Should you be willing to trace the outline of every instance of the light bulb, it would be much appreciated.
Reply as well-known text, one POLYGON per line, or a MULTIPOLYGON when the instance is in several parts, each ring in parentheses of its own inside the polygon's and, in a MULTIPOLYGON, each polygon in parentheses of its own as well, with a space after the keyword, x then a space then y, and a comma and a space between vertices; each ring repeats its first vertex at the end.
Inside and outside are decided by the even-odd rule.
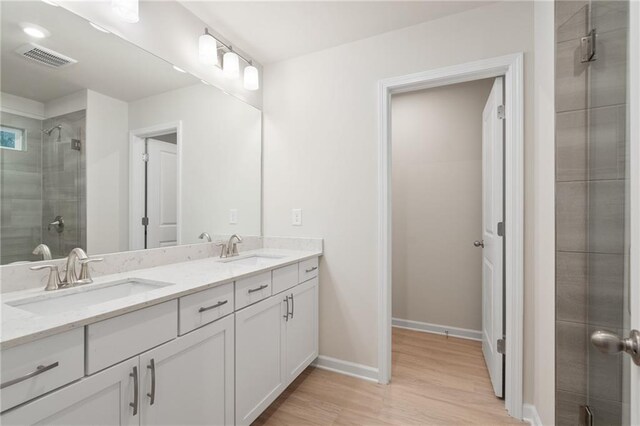
POLYGON ((215 39, 208 32, 205 28, 205 33, 199 37, 199 59, 201 63, 208 65, 218 65, 217 43, 215 39))
POLYGON ((44 29, 33 26, 25 26, 23 29, 24 33, 25 33, 30 36, 36 38, 44 38, 48 36, 48 32, 44 29))
POLYGON ((244 70, 244 89, 253 91, 259 89, 259 76, 257 68, 249 64, 244 70))
POLYGON ((226 77, 230 79, 237 78, 239 77, 239 58, 237 54, 231 51, 224 54, 223 59, 223 72, 226 77))
POLYGON ((124 21, 128 23, 137 23, 139 20, 139 4, 138 0, 112 0, 111 6, 113 11, 124 21))

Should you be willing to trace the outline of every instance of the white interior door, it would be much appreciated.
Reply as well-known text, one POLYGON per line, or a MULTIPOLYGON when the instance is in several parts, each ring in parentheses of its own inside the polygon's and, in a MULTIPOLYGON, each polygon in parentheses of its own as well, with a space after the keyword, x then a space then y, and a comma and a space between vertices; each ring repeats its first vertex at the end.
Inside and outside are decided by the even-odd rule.
POLYGON ((148 219, 146 248, 173 246, 177 244, 177 145, 154 139, 147 139, 147 151, 148 157, 146 186, 147 184, 147 215, 148 219))
POLYGON ((495 394, 499 397, 504 397, 504 355, 498 352, 498 340, 504 337, 503 282, 503 237, 499 235, 498 228, 503 219, 503 200, 504 196, 503 185, 503 154, 504 136, 503 119, 499 117, 499 110, 503 104, 503 77, 498 77, 495 81, 483 112, 482 156, 483 160, 482 173, 482 224, 483 228, 482 285, 482 349, 495 394))

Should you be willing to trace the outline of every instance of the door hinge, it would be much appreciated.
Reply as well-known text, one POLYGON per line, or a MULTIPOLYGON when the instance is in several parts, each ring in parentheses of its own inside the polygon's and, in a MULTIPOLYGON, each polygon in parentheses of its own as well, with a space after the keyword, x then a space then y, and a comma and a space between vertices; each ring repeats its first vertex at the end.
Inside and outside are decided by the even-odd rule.
POLYGON ((506 349, 505 347, 506 343, 505 338, 502 338, 497 340, 497 352, 500 354, 504 354, 506 353, 506 349))
POLYGON ((142 156, 142 161, 144 162, 148 162, 149 160, 149 154, 147 153, 143 153, 142 156))
POLYGON ((498 119, 504 119, 505 117, 505 109, 504 105, 499 105, 497 108, 497 115, 498 119))
POLYGON ((144 226, 148 226, 149 224, 149 218, 147 217, 142 217, 141 220, 141 224, 144 226))
POLYGON ((497 232, 498 236, 503 237, 504 237, 504 222, 498 222, 497 227, 497 232))
POLYGON ((596 45, 596 30, 592 29, 587 35, 581 38, 581 62, 584 63, 595 61, 596 45))

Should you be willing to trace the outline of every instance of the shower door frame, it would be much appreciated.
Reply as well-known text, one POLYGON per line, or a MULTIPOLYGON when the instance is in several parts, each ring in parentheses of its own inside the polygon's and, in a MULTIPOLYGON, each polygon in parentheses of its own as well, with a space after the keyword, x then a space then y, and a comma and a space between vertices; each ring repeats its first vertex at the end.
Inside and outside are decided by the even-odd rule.
POLYGON ((392 323, 391 300, 392 225, 391 218, 391 133, 390 101, 392 94, 407 92, 488 78, 504 76, 505 80, 505 266, 505 324, 506 349, 505 370, 505 406, 510 416, 522 420, 523 408, 523 399, 524 267, 524 102, 523 52, 402 76, 380 80, 378 90, 379 104, 378 201, 378 383, 387 384, 391 378, 392 345, 391 338, 392 323))

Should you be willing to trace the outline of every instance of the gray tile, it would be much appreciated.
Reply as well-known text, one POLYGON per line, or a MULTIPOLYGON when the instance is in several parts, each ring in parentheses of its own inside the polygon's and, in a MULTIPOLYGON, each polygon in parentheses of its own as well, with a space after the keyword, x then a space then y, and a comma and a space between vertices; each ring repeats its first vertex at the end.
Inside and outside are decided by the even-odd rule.
POLYGON ((611 31, 628 28, 629 16, 629 1, 619 0, 592 0, 592 24, 599 34, 602 34, 611 31))
POLYGON ((586 323, 587 319, 588 269, 587 264, 588 255, 585 253, 580 253, 558 252, 556 256, 556 318, 559 320, 586 323))
POLYGON ((588 32, 587 28, 588 16, 588 1, 584 0, 561 0, 555 2, 556 8, 555 12, 556 30, 556 40, 560 42, 583 37, 588 32))
MULTIPOLYGON (((587 348, 589 352, 588 369, 589 397, 599 399, 605 401, 609 401, 620 402, 622 397, 622 370, 623 354, 603 354, 590 343, 587 348)), ((589 326, 589 336, 597 330, 610 331, 620 335, 622 331, 621 329, 609 328, 598 326, 589 326)))
POLYGON ((626 100, 626 93, 627 77, 626 73, 627 65, 627 30, 618 30, 598 35, 597 43, 596 60, 590 63, 590 101, 591 107, 596 107, 625 104, 626 100))
POLYGON ((589 110, 589 169, 588 174, 590 179, 623 179, 625 175, 626 137, 626 108, 621 106, 606 107, 596 108, 589 110))
POLYGON ((623 324, 624 296, 624 267, 625 269, 624 255, 620 254, 590 254, 589 257, 588 324, 614 328, 622 328, 623 324))
POLYGON ((624 249, 624 235, 625 185, 624 181, 619 181, 592 181, 589 185, 589 233, 588 244, 589 252, 600 253, 622 253, 624 249))
POLYGON ((583 324, 570 322, 556 321, 556 389, 576 393, 585 393, 587 385, 587 343, 587 326, 583 324))
POLYGON ((574 39, 556 44, 556 107, 556 112, 560 112, 585 109, 588 105, 588 84, 587 73, 588 65, 580 62, 580 39, 574 39))
POLYGON ((558 390, 556 393, 556 426, 574 426, 579 425, 580 415, 580 407, 587 404, 587 398, 585 394, 577 394, 558 390))
POLYGON ((587 248, 587 229, 588 207, 587 194, 588 186, 587 182, 558 182, 556 185, 556 246, 558 251, 570 251, 585 252, 587 248))
POLYGON ((587 132, 587 110, 580 110, 567 112, 556 114, 556 177, 557 181, 579 181, 588 179, 588 155, 587 132))
POLYGON ((603 400, 594 398, 590 398, 589 402, 589 406, 593 414, 594 426, 602 426, 621 425, 623 417, 622 415, 623 405, 619 402, 603 400))

